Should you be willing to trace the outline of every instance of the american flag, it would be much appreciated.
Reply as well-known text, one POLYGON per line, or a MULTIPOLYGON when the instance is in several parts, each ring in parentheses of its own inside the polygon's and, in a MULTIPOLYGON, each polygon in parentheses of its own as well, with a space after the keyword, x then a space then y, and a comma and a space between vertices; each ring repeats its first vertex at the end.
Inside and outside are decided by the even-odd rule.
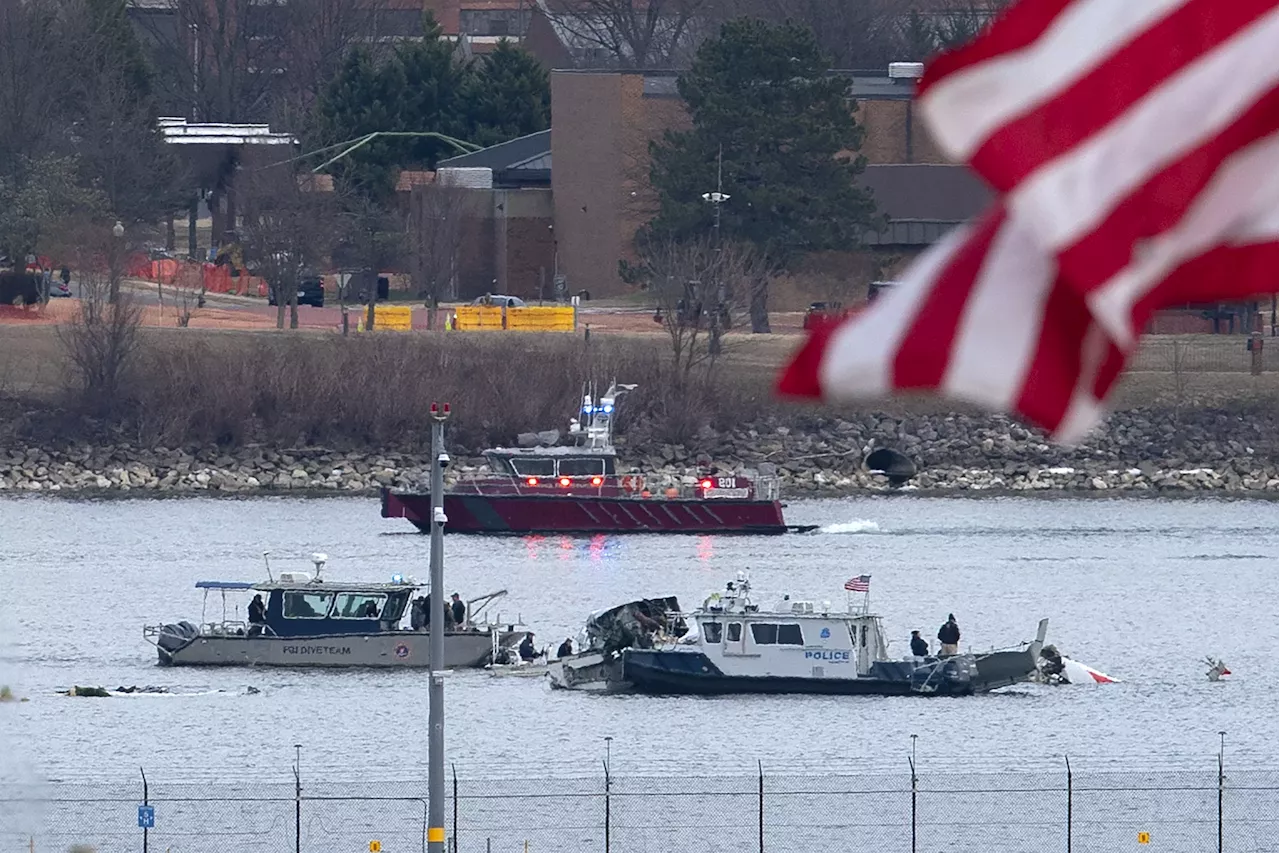
POLYGON ((845 582, 844 589, 853 592, 869 592, 869 587, 871 575, 862 575, 857 577, 852 578, 845 582))
POLYGON ((919 258, 897 286, 856 318, 816 331, 779 377, 783 394, 841 401, 916 389, 1019 414, 1065 441, 1077 441, 1101 418, 1103 402, 1155 310, 1175 303, 1231 301, 1276 291, 1280 214, 1277 134, 1280 22, 1275 0, 1020 0, 976 40, 931 62, 919 87, 919 109, 938 144, 950 158, 968 163, 1001 194, 984 217, 956 231, 919 258))

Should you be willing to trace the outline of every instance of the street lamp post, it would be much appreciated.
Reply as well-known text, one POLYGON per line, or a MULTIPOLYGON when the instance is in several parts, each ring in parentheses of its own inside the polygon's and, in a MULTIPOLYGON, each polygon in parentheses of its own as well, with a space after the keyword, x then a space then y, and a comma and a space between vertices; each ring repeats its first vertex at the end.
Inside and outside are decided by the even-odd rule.
POLYGON ((441 405, 433 402, 430 407, 431 419, 432 459, 431 492, 432 515, 430 557, 430 579, 431 602, 429 644, 430 681, 429 694, 429 780, 428 803, 429 809, 427 838, 429 853, 445 853, 444 811, 444 636, 445 592, 443 566, 443 535, 447 518, 443 509, 444 471, 449 462, 444 443, 444 423, 450 415, 449 403, 441 405))
POLYGON ((724 286, 719 265, 721 257, 721 239, 720 235, 721 215, 721 205, 731 197, 723 191, 722 176, 722 163, 723 145, 718 148, 717 159, 717 186, 716 191, 702 194, 702 199, 711 203, 714 209, 713 242, 716 268, 713 272, 716 300, 711 321, 711 338, 709 346, 711 355, 718 355, 720 351, 720 323, 724 308, 724 286))
POLYGON ((119 298, 120 280, 123 274, 120 268, 121 260, 121 246, 125 231, 122 221, 117 220, 111 230, 112 237, 109 258, 109 303, 115 305, 119 298))

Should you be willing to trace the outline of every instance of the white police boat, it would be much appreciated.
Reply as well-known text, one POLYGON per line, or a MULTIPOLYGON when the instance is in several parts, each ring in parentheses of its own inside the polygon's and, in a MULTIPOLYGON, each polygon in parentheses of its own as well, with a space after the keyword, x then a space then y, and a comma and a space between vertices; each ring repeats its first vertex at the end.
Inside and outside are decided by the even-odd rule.
MULTIPOLYGON (((402 626, 407 614, 422 604, 411 599, 424 585, 398 575, 389 583, 357 582, 330 582, 319 577, 328 558, 318 553, 312 559, 316 572, 281 572, 264 582, 198 581, 195 586, 206 594, 200 624, 187 621, 145 626, 142 635, 156 647, 160 665, 185 666, 380 667, 411 668, 429 666, 429 633, 425 627, 402 626), (238 604, 228 613, 228 593, 261 596, 265 607, 258 621, 241 618, 238 604), (209 593, 221 592, 222 610, 220 619, 207 618, 209 593)), ((444 636, 445 668, 481 667, 489 661, 494 648, 502 648, 524 635, 525 629, 516 622, 488 621, 487 607, 507 594, 504 589, 467 601, 467 618, 463 625, 447 625, 444 636)))
POLYGON ((918 695, 972 695, 1031 680, 1037 675, 1037 662, 1049 622, 1041 619, 1035 640, 1016 649, 938 657, 889 658, 880 616, 850 603, 846 612, 836 612, 830 605, 784 598, 771 609, 762 609, 750 599, 750 582, 740 573, 737 581, 728 584, 725 592, 711 595, 701 607, 683 618, 694 627, 677 640, 648 648, 626 647, 601 672, 609 690, 667 695, 702 695, 759 693, 798 693, 895 696, 918 695))

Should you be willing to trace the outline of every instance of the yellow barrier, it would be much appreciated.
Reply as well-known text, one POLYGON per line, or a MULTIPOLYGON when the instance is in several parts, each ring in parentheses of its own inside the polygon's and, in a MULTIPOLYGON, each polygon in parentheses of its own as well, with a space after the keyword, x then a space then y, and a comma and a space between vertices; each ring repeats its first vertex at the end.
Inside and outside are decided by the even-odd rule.
POLYGON ((576 309, 572 306, 532 306, 509 308, 493 306, 461 306, 456 309, 457 329, 463 331, 499 331, 503 330, 547 332, 552 331, 574 331, 576 309))
POLYGON ((575 308, 571 306, 557 306, 535 307, 507 308, 507 328, 512 330, 531 331, 574 331, 575 308))
POLYGON ((412 329, 412 306, 376 305, 374 311, 375 317, 374 330, 408 331, 412 329))
POLYGON ((486 306, 460 306, 456 309, 457 323, 456 329, 464 331, 503 330, 503 311, 502 307, 486 306))

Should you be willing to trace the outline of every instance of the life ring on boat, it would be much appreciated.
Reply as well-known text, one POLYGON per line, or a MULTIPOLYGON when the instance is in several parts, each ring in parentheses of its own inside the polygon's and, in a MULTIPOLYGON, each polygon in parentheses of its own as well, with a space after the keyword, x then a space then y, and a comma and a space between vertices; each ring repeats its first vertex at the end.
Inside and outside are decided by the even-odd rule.
POLYGON ((621 478, 621 485, 625 491, 634 493, 643 490, 645 485, 643 477, 638 475, 626 475, 621 478))

